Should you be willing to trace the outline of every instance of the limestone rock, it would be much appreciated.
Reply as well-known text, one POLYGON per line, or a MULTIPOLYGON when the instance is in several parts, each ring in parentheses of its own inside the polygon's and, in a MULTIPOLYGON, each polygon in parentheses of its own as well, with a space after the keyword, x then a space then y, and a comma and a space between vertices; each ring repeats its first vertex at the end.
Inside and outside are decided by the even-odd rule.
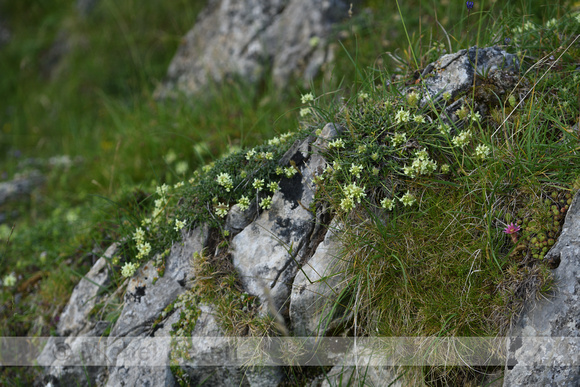
POLYGON ((290 316, 295 336, 323 336, 334 315, 334 304, 345 285, 344 269, 339 258, 340 245, 337 236, 337 225, 333 222, 326 234, 324 241, 319 245, 315 253, 300 269, 295 278, 292 289, 290 309, 290 316))
POLYGON ((166 260, 165 267, 165 275, 176 281, 182 286, 188 287, 188 281, 192 279, 195 275, 193 268, 191 264, 193 254, 202 250, 207 243, 209 233, 207 227, 199 227, 192 231, 182 232, 183 241, 173 246, 169 255, 166 260))
POLYGON ((545 257, 552 262, 559 262, 559 266, 553 271, 556 285, 553 297, 535 302, 529 302, 512 332, 509 350, 508 366, 505 371, 504 386, 567 386, 580 385, 580 302, 580 287, 577 282, 580 277, 580 195, 576 194, 566 216, 565 222, 559 239, 545 257))
POLYGON ((232 248, 233 262, 240 275, 246 289, 251 294, 258 295, 263 302, 272 302, 277 311, 288 301, 291 282, 296 272, 297 257, 312 232, 313 226, 313 216, 308 208, 314 197, 312 188, 312 175, 308 172, 312 169, 307 166, 305 160, 309 155, 303 149, 312 139, 308 138, 290 149, 291 158, 300 169, 300 174, 296 173, 292 179, 283 179, 280 184, 281 189, 273 195, 271 208, 261 213, 257 220, 253 222, 232 239, 232 248))
POLYGON ((244 212, 240 208, 238 204, 234 205, 229 211, 226 219, 226 223, 224 228, 228 231, 234 234, 238 233, 250 224, 255 218, 257 214, 257 209, 255 201, 244 212))
POLYGON ((406 385, 404 381, 400 379, 396 367, 390 366, 367 366, 372 363, 373 353, 369 350, 368 356, 364 351, 358 351, 356 359, 353 352, 347 354, 340 363, 349 364, 359 364, 359 366, 343 365, 337 365, 333 367, 324 378, 323 382, 319 385, 322 387, 341 386, 358 386, 360 385, 377 387, 384 386, 401 387, 406 385))
POLYGON ((435 101, 440 101, 443 97, 443 93, 450 92, 453 99, 460 93, 468 90, 473 86, 475 74, 488 77, 500 71, 515 72, 519 71, 519 62, 516 56, 508 53, 496 47, 478 48, 475 46, 468 49, 461 50, 455 53, 445 55, 425 68, 422 75, 427 92, 435 101))
POLYGON ((519 67, 519 62, 516 56, 495 47, 478 48, 475 46, 468 49, 461 50, 456 53, 445 55, 425 68, 421 75, 426 93, 422 98, 421 105, 433 102, 436 106, 446 105, 442 96, 447 92, 455 102, 444 108, 443 120, 448 123, 459 121, 456 113, 465 103, 465 98, 461 95, 472 89, 476 85, 474 98, 477 103, 474 109, 483 115, 487 114, 489 106, 498 106, 499 102, 498 98, 506 97, 516 86, 520 80, 518 75, 519 67), (483 82, 487 84, 483 87, 479 87, 483 82))
POLYGON ((61 336, 76 336, 85 332, 92 327, 89 323, 89 315, 97 303, 104 297, 98 293, 102 288, 107 286, 110 279, 109 267, 106 261, 111 259, 118 248, 118 244, 114 242, 105 252, 103 256, 94 265, 91 269, 77 285, 73 291, 68 303, 60 317, 57 329, 61 336))
POLYGON ((151 260, 139 269, 139 274, 130 279, 125 296, 125 304, 120 316, 110 333, 111 337, 140 336, 148 330, 155 319, 169 303, 185 290, 178 282, 167 276, 164 276, 155 280, 158 276, 157 271, 151 260))
POLYGON ((192 30, 188 32, 171 63, 168 70, 167 79, 156 91, 156 96, 162 98, 174 95, 176 91, 192 94, 202 90, 211 81, 219 82, 234 75, 251 82, 259 81, 271 69, 274 81, 280 86, 286 85, 291 76, 300 76, 308 81, 314 76, 322 64, 332 59, 332 49, 326 42, 333 24, 347 16, 347 2, 343 0, 210 0, 207 6, 200 14, 192 30))

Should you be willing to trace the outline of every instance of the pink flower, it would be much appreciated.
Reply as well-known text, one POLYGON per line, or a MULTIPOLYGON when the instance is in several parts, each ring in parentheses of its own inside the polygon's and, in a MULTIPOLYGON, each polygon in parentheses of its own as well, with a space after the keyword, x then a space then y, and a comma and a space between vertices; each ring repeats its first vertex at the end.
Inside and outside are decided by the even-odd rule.
POLYGON ((514 223, 510 223, 503 231, 504 233, 509 234, 514 234, 521 230, 520 226, 514 223))

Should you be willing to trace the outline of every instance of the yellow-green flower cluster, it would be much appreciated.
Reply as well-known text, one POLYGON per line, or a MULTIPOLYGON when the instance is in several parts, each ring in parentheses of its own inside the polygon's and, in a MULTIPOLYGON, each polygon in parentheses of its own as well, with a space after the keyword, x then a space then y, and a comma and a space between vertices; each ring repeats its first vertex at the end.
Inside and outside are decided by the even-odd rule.
POLYGON ((415 90, 407 95, 407 102, 409 106, 413 107, 417 106, 417 105, 419 101, 419 95, 415 90))
POLYGON ((420 150, 415 153, 415 158, 410 166, 403 167, 404 174, 413 178, 419 175, 428 175, 434 172, 437 168, 437 164, 433 160, 429 158, 428 152, 424 149, 420 150))
POLYGON ((445 124, 440 124, 438 127, 439 132, 443 135, 449 135, 450 133, 450 129, 451 129, 449 125, 445 124))
POLYGON ((351 164, 350 173, 354 175, 358 178, 360 178, 360 173, 362 172, 363 168, 363 166, 361 165, 356 165, 353 163, 351 164))
POLYGON ((269 140, 268 143, 268 145, 277 146, 282 144, 286 142, 288 138, 292 136, 293 133, 289 132, 269 140))
POLYGON ((231 176, 227 173, 221 173, 217 176, 216 180, 219 185, 224 187, 228 193, 233 187, 233 182, 231 176))
POLYGON ((397 124, 405 122, 408 122, 410 119, 410 113, 401 108, 395 115, 395 120, 397 124))
POLYGON ((403 204, 405 206, 409 206, 413 205, 416 201, 416 199, 408 190, 401 198, 400 200, 403 204))
POLYGON ((160 222, 162 213, 163 213, 168 203, 167 195, 169 188, 166 184, 161 185, 156 188, 156 193, 161 197, 154 201, 155 205, 151 218, 144 218, 141 222, 143 226, 155 226, 160 222))
POLYGON ((268 189, 272 192, 274 193, 275 192, 279 189, 279 185, 278 182, 270 182, 268 185, 268 189))
POLYGON ((364 191, 366 187, 358 187, 354 182, 344 188, 345 198, 343 198, 340 205, 343 210, 348 212, 354 207, 355 203, 361 203, 361 198, 366 197, 366 193, 364 191))
POLYGON ((264 185, 264 179, 259 179, 255 178, 253 183, 252 185, 254 189, 258 190, 256 191, 260 191, 263 189, 264 185))
POLYGON ((260 207, 263 209, 267 210, 271 208, 272 202, 272 198, 271 196, 267 196, 260 201, 260 207))
POLYGON ((395 133, 391 139, 392 145, 395 147, 406 142, 407 141, 406 134, 404 133, 395 133))
POLYGON ((271 152, 260 152, 257 157, 258 160, 273 160, 273 153, 271 152))
POLYGON ((137 259, 141 259, 147 257, 151 251, 151 245, 147 242, 145 240, 145 233, 143 229, 139 227, 140 228, 137 228, 133 235, 133 239, 136 243, 137 251, 138 249, 137 259))
POLYGON ((475 152, 475 157, 481 160, 484 160, 488 156, 491 151, 490 147, 484 144, 481 144, 477 146, 475 152))
POLYGON ((16 278, 14 274, 12 272, 4 277, 2 282, 3 286, 7 287, 11 287, 15 285, 16 283, 16 278))
POLYGON ((216 206, 216 215, 218 215, 220 217, 225 217, 227 214, 229 209, 227 205, 221 202, 219 202, 216 206))
POLYGON ((174 230, 178 232, 185 227, 185 222, 178 219, 175 219, 175 223, 174 230))
POLYGON ((126 263, 125 263, 121 270, 121 273, 123 277, 127 278, 133 276, 133 275, 138 268, 138 265, 134 263, 128 262, 126 263))
POLYGON ((240 209, 240 210, 244 211, 248 209, 250 204, 249 198, 245 196, 242 196, 238 201, 238 203, 237 203, 240 209))
POLYGON ((468 145, 470 141, 472 136, 471 131, 467 130, 460 132, 457 136, 453 137, 452 142, 455 146, 463 148, 467 145, 468 145))
POLYGON ((246 156, 246 160, 250 160, 256 155, 256 151, 253 149, 251 149, 251 150, 247 152, 245 158, 246 156))
POLYGON ((392 199, 384 198, 380 203, 382 207, 389 210, 393 210, 393 209, 395 205, 395 201, 392 199))
POLYGON ((329 141, 328 148, 344 148, 345 144, 343 140, 339 138, 330 142, 329 141))
POLYGON ((302 104, 307 104, 305 103, 313 102, 314 101, 314 97, 312 93, 308 93, 301 96, 301 100, 302 104))
POLYGON ((417 123, 425 123, 426 121, 424 117, 425 116, 419 115, 414 115, 413 117, 413 121, 415 121, 417 123))

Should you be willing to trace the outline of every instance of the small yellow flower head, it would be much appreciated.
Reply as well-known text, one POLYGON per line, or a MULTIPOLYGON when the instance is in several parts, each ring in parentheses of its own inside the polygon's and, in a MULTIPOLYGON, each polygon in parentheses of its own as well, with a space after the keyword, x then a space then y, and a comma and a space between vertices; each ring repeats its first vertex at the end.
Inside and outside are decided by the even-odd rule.
POLYGON ((275 192, 280 188, 278 183, 276 182, 272 182, 268 184, 268 189, 272 192, 274 193, 275 192))
POLYGON ((253 149, 251 149, 251 150, 247 152, 245 158, 246 156, 246 160, 250 160, 256 155, 256 151, 253 149))
POLYGON ((441 172, 444 173, 448 173, 450 169, 450 166, 448 164, 444 164, 439 168, 441 168, 441 172))
POLYGON ((394 200, 386 198, 384 198, 381 202, 381 206, 386 209, 391 210, 394 208, 395 204, 394 200))
POLYGON ((459 135, 455 136, 452 140, 452 142, 455 146, 463 148, 470 142, 471 138, 471 132, 468 130, 459 133, 459 135))
POLYGON ((263 189, 264 185, 264 179, 259 179, 255 178, 253 184, 253 188, 254 188, 259 191, 260 191, 263 189))
POLYGON ((284 170, 284 174, 286 177, 287 178, 292 178, 298 171, 293 167, 286 167, 284 170))
POLYGON ((371 156, 371 158, 373 161, 377 161, 379 158, 379 154, 376 152, 374 152, 371 156))
POLYGON ((449 125, 445 124, 440 124, 438 127, 439 132, 443 135, 449 135, 451 129, 449 125))
POLYGON ((230 191, 233 187, 233 182, 231 176, 227 173, 224 172, 219 174, 216 179, 217 183, 225 188, 227 192, 231 192, 230 191))
POLYGON ((343 210, 347 212, 351 210, 354 206, 354 202, 352 198, 350 197, 346 197, 341 200, 340 206, 343 210))
POLYGON ((156 193, 160 196, 162 197, 166 195, 168 191, 169 187, 165 184, 161 185, 163 186, 158 186, 156 189, 156 193))
POLYGON ((380 169, 376 167, 374 167, 373 166, 372 173, 374 176, 378 176, 379 175, 380 169))
POLYGON ((143 242, 141 243, 137 243, 137 245, 138 253, 137 258, 140 259, 144 257, 147 257, 151 251, 151 245, 147 242, 143 242))
POLYGON ((444 92, 442 96, 444 100, 445 102, 446 100, 446 102, 450 100, 452 96, 450 92, 444 92))
POLYGON ((407 133, 395 133, 391 140, 393 146, 396 147, 401 144, 405 143, 407 141, 406 134, 407 133))
POLYGON ((312 93, 308 93, 301 96, 301 100, 302 104, 307 104, 305 103, 313 102, 314 101, 314 97, 312 93))
POLYGON ((469 116, 471 121, 474 122, 480 122, 481 118, 481 116, 479 112, 471 112, 469 116))
POLYGON ((414 115, 413 120, 417 123, 424 123, 426 122, 424 117, 421 115, 414 115))
POLYGON ((16 283, 17 280, 13 272, 4 277, 2 282, 4 287, 13 287, 16 283))
POLYGON ((311 108, 307 107, 308 108, 301 108, 299 112, 300 116, 300 117, 304 117, 310 114, 311 114, 311 108))
POLYGON ((224 217, 227 215, 228 211, 228 207, 226 204, 219 202, 216 207, 216 214, 220 217, 224 217))
POLYGON ((366 193, 364 192, 365 188, 363 185, 363 187, 359 187, 354 183, 351 184, 345 187, 344 191, 347 197, 357 201, 359 203, 361 202, 361 198, 366 197, 366 193))
POLYGON ((260 152, 259 156, 258 154, 258 159, 261 160, 272 160, 273 158, 273 153, 271 152, 260 152))
POLYGON ((244 211, 248 209, 250 204, 248 197, 244 196, 242 196, 237 203, 240 209, 240 210, 244 211))
POLYGON ((138 267, 139 266, 133 263, 128 262, 122 267, 121 272, 122 276, 126 278, 132 277, 138 267))
POLYGON ((139 227, 140 228, 137 228, 133 235, 133 240, 137 242, 138 243, 142 243, 145 239, 145 233, 143 229, 139 227))
POLYGON ((363 169, 363 166, 361 165, 356 165, 353 163, 351 164, 350 173, 354 175, 358 178, 360 178, 360 173, 363 169))
POLYGON ((410 119, 410 114, 409 112, 404 110, 405 109, 400 109, 395 115, 395 120, 397 124, 399 123, 408 122, 410 119))
POLYGON ((275 171, 276 175, 280 175, 284 174, 284 169, 283 171, 282 167, 277 167, 275 171))
POLYGON ((344 148, 345 144, 343 140, 340 138, 333 141, 329 142, 328 147, 331 148, 344 148))
POLYGON ((363 101, 369 99, 369 94, 365 92, 359 92, 358 97, 360 101, 363 101))
POLYGON ((481 144, 476 147, 475 154, 476 158, 483 160, 488 156, 491 150, 488 145, 483 144, 481 144))
POLYGON ((363 153, 365 152, 367 147, 366 146, 364 143, 363 145, 359 145, 357 149, 357 153, 363 153))
POLYGON ((405 206, 410 206, 414 204, 416 202, 416 198, 408 191, 403 195, 400 200, 403 204, 405 206))
POLYGON ((527 21, 524 25, 524 30, 534 30, 535 28, 534 24, 529 21, 527 21))
POLYGON ((462 120, 468 117, 470 113, 470 110, 467 105, 463 105, 462 108, 456 111, 456 115, 462 120))
POLYGON ((271 196, 267 196, 260 201, 260 207, 263 209, 268 210, 271 208, 272 202, 272 198, 271 196))
POLYGON ((407 95, 407 102, 409 106, 413 107, 417 106, 419 99, 419 95, 415 90, 407 95))
POLYGON ((178 219, 175 219, 175 225, 174 230, 178 232, 185 227, 185 222, 182 221, 178 219))

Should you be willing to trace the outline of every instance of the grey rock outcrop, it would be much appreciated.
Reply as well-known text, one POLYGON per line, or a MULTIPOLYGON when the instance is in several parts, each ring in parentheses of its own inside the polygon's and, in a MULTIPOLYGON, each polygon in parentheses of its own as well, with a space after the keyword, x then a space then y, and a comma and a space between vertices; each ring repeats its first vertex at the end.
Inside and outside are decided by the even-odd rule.
POLYGON ((339 297, 345 286, 344 264, 340 259, 340 245, 337 240, 340 227, 332 222, 323 242, 319 244, 314 255, 300 268, 293 283, 290 307, 290 316, 295 335, 300 336, 323 336, 335 317, 334 303, 339 297))
MULTIPOLYGON (((64 337, 51 338, 40 358, 40 364, 47 366, 45 381, 58 385, 67 383, 113 385, 123 382, 129 385, 174 385, 176 380, 169 367, 174 351, 170 344, 172 326, 177 326, 182 315, 197 313, 193 332, 179 331, 194 338, 188 350, 193 356, 186 362, 177 362, 182 376, 192 383, 207 381, 212 385, 237 385, 260 386, 280 385, 286 377, 279 366, 247 368, 235 361, 212 364, 211 359, 222 359, 231 349, 227 341, 221 340, 224 336, 214 307, 206 303, 191 305, 197 298, 189 295, 196 277, 193 255, 210 245, 210 233, 207 227, 201 226, 192 231, 183 233, 181 243, 175 243, 165 259, 165 271, 161 276, 154 264, 157 257, 141 266, 135 275, 114 292, 118 296, 124 292, 124 303, 120 315, 110 330, 109 337, 100 338, 106 327, 90 318, 97 303, 107 303, 110 296, 100 295, 99 289, 110 281, 107 262, 115 253, 116 245, 112 246, 76 288, 63 316, 59 330, 64 337), (65 348, 73 357, 54 358, 59 348, 65 348), (83 359, 91 359, 87 374, 84 367, 70 365, 83 364, 83 359), (144 354, 142 359, 135 354, 144 354)), ((231 209, 225 224, 234 235, 229 251, 233 265, 240 275, 246 292, 258 296, 266 308, 260 309, 264 313, 273 312, 300 333, 313 331, 301 324, 315 324, 303 314, 312 313, 306 305, 313 303, 317 306, 339 294, 344 284, 328 272, 336 267, 337 237, 327 229, 330 219, 323 220, 314 212, 315 178, 326 168, 326 162, 320 151, 344 128, 328 123, 317 140, 312 136, 295 142, 279 161, 280 165, 294 165, 297 171, 293 178, 283 178, 269 210, 238 211, 231 209), (305 284, 306 279, 295 276, 302 265, 306 271, 326 272, 333 279, 329 282, 312 274, 315 284, 305 284), (292 325, 288 314, 292 302, 296 303, 292 325), (331 292, 319 287, 333 282, 331 292), (290 298, 294 286, 303 289, 290 298), (301 294, 308 294, 308 299, 301 301, 301 294), (313 296, 310 291, 321 293, 313 296)))
POLYGON ((505 372, 504 386, 575 386, 580 385, 580 290, 579 282, 580 274, 580 195, 576 194, 566 216, 562 232, 557 242, 548 253, 545 258, 560 265, 553 271, 555 282, 555 289, 552 297, 538 301, 532 301, 528 303, 517 324, 511 333, 508 362, 505 372))
POLYGON ((210 0, 207 6, 200 14, 192 30, 187 33, 169 67, 166 80, 156 91, 156 97, 162 98, 174 95, 178 92, 192 94, 202 90, 211 81, 219 82, 229 77, 236 76, 254 83, 259 80, 270 70, 274 80, 279 86, 285 85, 292 76, 310 80, 324 63, 333 59, 333 49, 327 43, 333 24, 347 16, 347 2, 342 0, 246 0, 242 1, 224 0, 210 0))
POLYGON ((445 105, 444 94, 449 93, 452 103, 444 108, 443 120, 449 122, 457 122, 458 118, 455 112, 463 107, 466 102, 466 98, 464 94, 475 86, 475 109, 483 115, 487 114, 489 106, 497 106, 499 102, 498 98, 506 98, 514 89, 521 79, 518 74, 519 68, 519 62, 516 55, 511 54, 497 47, 479 48, 475 46, 468 49, 461 50, 455 53, 445 55, 425 68, 421 74, 422 86, 420 90, 425 92, 421 100, 421 106, 432 103, 438 108, 445 105), (485 87, 479 87, 484 80, 486 84, 485 87))

